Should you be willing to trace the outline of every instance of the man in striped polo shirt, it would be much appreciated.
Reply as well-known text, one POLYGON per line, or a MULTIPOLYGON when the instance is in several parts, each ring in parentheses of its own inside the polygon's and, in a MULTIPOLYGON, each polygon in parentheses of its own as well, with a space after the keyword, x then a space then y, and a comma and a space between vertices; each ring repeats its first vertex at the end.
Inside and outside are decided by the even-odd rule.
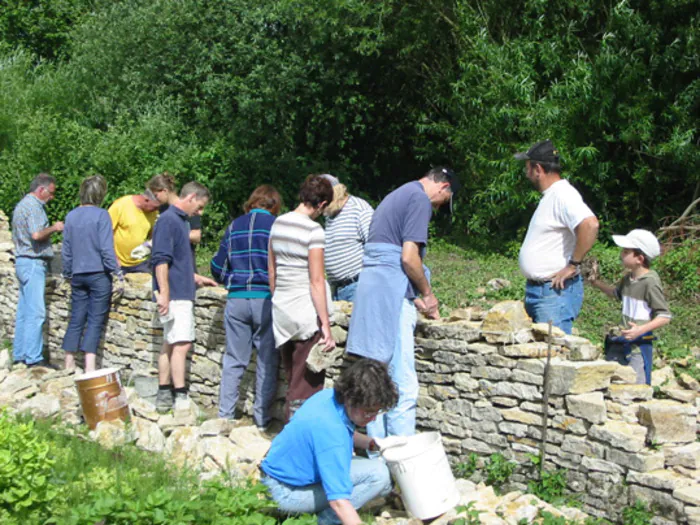
POLYGON ((324 213, 326 217, 326 226, 325 230, 326 238, 325 263, 328 281, 332 288, 334 300, 353 301, 362 265, 364 246, 367 241, 370 225, 374 211, 372 207, 364 200, 348 193, 346 186, 340 183, 337 178, 328 174, 322 175, 333 185, 334 197, 333 202, 327 207, 324 213))

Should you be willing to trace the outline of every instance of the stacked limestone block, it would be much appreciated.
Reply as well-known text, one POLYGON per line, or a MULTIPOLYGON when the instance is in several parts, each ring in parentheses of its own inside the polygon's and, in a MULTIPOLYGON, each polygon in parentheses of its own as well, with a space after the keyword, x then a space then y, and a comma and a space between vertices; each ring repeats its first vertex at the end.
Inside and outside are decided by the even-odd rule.
POLYGON ((8 218, 1 209, 0 211, 0 339, 11 339, 13 335, 18 290, 15 276, 13 250, 14 248, 8 218))
POLYGON ((440 430, 453 461, 465 461, 471 452, 484 456, 499 452, 519 465, 510 488, 524 489, 534 473, 529 455, 537 455, 542 437, 544 372, 548 347, 552 357, 550 366, 546 468, 567 468, 568 489, 579 496, 584 511, 595 516, 616 518, 619 510, 639 499, 653 505, 659 514, 657 523, 697 523, 700 489, 698 472, 700 444, 696 442, 698 412, 694 403, 652 399, 653 391, 650 386, 629 384, 635 380, 630 368, 594 359, 598 351, 585 339, 556 333, 550 346, 545 341, 546 328, 528 323, 520 303, 509 302, 498 305, 481 322, 468 320, 446 323, 423 322, 419 326, 416 344, 420 348, 416 363, 421 385, 418 413, 419 427, 440 430))

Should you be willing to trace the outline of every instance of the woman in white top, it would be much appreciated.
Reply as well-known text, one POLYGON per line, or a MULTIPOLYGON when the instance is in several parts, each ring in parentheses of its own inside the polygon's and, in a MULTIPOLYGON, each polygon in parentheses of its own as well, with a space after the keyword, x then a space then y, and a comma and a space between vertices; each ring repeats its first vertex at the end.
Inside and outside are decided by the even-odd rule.
POLYGON ((269 282, 272 293, 272 310, 275 344, 280 350, 289 385, 286 397, 285 416, 287 422, 306 399, 323 388, 325 372, 313 373, 306 366, 306 360, 310 351, 316 343, 322 343, 326 352, 336 347, 330 329, 330 291, 325 279, 324 257, 325 235, 322 227, 315 221, 334 197, 330 181, 316 175, 310 175, 303 183, 300 192, 300 203, 296 209, 277 218, 270 232, 268 263, 269 282))

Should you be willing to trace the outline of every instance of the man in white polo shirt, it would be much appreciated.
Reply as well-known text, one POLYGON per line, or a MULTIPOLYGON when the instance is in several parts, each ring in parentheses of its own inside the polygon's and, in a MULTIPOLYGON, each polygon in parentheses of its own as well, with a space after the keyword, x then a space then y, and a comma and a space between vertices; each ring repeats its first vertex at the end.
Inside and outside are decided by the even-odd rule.
POLYGON ((517 153, 514 158, 526 161, 526 175, 542 197, 529 225, 519 256, 520 270, 527 279, 525 303, 526 311, 535 322, 551 322, 567 333, 571 333, 574 319, 578 316, 583 302, 583 283, 579 270, 580 263, 596 241, 599 225, 598 220, 583 200, 579 192, 566 180, 561 178, 561 168, 559 154, 549 139, 534 144, 527 152, 517 153))

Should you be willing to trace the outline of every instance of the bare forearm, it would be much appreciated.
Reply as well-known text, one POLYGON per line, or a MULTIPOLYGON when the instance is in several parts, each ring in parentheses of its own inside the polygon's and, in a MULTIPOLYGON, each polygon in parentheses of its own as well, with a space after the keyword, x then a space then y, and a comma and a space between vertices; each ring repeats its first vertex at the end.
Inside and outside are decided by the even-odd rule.
POLYGON ((58 231, 54 226, 50 226, 31 235, 32 239, 36 241, 44 241, 50 238, 52 234, 58 231))
POLYGON ((361 525, 362 521, 349 500, 344 499, 342 500, 334 500, 329 502, 331 507, 341 521, 342 525, 361 525))
POLYGON ((168 279, 169 273, 169 268, 168 264, 164 263, 156 266, 155 273, 156 280, 158 285, 159 293, 163 296, 169 297, 169 283, 168 279))
POLYGON ((429 284, 425 276, 423 269, 422 261, 420 257, 418 246, 412 243, 406 243, 403 248, 401 257, 402 267, 412 283, 422 296, 430 295, 431 289, 429 284))
POLYGON ((276 263, 275 256, 270 243, 268 243, 268 279, 271 293, 274 294, 276 283, 276 263))
POLYGON ((361 433, 355 431, 353 435, 353 441, 354 447, 365 450, 369 450, 372 439, 368 436, 361 433))
POLYGON ((312 301, 322 326, 329 326, 330 324, 328 313, 328 309, 325 285, 325 280, 318 281, 312 281, 310 284, 310 290, 312 301))
POLYGON ((583 220, 576 229, 576 243, 572 257, 573 260, 578 261, 582 261, 583 259, 593 246, 597 238, 599 226, 598 219, 594 217, 590 217, 583 220))
POLYGON ((189 235, 189 239, 191 244, 198 244, 202 241, 201 240, 202 231, 198 229, 196 230, 191 230, 189 235))
POLYGON ((653 331, 669 324, 672 318, 667 317, 657 316, 649 322, 642 325, 638 325, 638 328, 646 332, 653 331))
POLYGON ((615 287, 597 279, 590 281, 591 286, 595 287, 610 297, 615 299, 615 287))

